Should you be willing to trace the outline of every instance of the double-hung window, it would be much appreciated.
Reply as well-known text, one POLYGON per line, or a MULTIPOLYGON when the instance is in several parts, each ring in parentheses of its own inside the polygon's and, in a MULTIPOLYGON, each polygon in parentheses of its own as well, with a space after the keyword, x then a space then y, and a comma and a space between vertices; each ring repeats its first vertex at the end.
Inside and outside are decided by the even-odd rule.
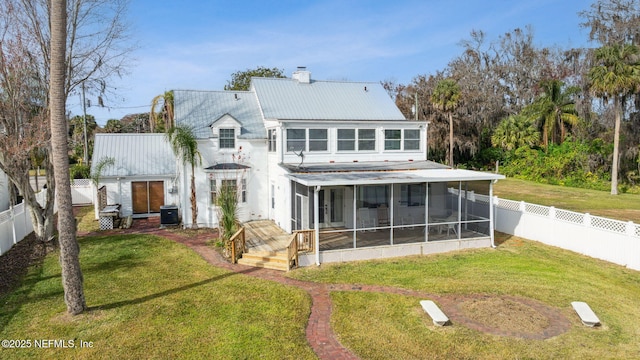
POLYGON ((355 135, 356 129, 338 129, 337 133, 338 135, 337 143, 338 147, 338 151, 352 151, 356 150, 355 145, 355 135))
POLYGON ((385 150, 401 150, 401 143, 402 131, 400 130, 385 130, 385 150))
POLYGON ((358 151, 375 151, 376 133, 375 129, 358 129, 358 151))
POLYGON ((328 133, 327 129, 309 129, 309 151, 328 151, 328 133))
POLYGON ((307 150, 306 145, 306 129, 287 129, 287 151, 291 151, 298 152, 307 150))
POLYGON ((229 180, 225 179, 217 181, 216 183, 216 179, 210 179, 210 196, 211 204, 217 206, 217 202, 223 191, 228 191, 237 196, 239 195, 238 201, 246 204, 247 198, 247 194, 246 179, 242 178, 241 183, 240 193, 238 195, 238 183, 235 179, 229 180))
POLYGON ((235 129, 226 129, 223 128, 219 129, 219 145, 220 149, 231 149, 235 148, 235 129))
POLYGON ((405 129, 404 132, 404 150, 419 150, 420 148, 420 130, 415 129, 405 129))

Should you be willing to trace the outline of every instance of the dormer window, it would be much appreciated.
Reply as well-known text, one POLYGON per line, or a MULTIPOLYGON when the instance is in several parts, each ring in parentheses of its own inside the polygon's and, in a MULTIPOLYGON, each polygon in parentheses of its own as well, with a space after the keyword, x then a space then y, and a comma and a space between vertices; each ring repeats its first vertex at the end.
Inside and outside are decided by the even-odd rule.
POLYGON ((225 129, 221 128, 220 130, 219 128, 219 148, 222 149, 234 149, 235 147, 235 129, 225 129))

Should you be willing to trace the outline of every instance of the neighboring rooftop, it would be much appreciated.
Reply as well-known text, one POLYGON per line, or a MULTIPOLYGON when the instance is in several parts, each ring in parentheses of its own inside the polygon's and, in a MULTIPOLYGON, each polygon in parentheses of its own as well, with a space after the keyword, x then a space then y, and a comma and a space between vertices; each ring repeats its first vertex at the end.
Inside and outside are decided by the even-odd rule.
POLYGON ((119 177, 141 175, 176 175, 176 159, 170 147, 163 134, 153 134, 121 133, 115 134, 97 133, 95 138, 92 162, 92 172, 96 171, 95 166, 104 158, 112 157, 116 164, 103 168, 101 177, 119 177))

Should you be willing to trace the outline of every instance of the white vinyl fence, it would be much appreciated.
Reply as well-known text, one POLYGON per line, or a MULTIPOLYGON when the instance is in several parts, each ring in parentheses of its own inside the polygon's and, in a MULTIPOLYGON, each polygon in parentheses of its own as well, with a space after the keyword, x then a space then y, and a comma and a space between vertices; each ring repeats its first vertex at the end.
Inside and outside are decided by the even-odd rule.
MULTIPOLYGON (((0 255, 3 254, 33 231, 33 227, 30 215, 24 201, 22 203, 10 209, 0 213, 0 255)), ((88 179, 80 179, 73 182, 71 188, 73 205, 78 205, 91 204, 93 201, 93 183, 88 179)), ((43 206, 46 202, 46 191, 41 191, 36 194, 37 201, 43 206)), ((54 203, 54 213, 57 209, 54 203)))
POLYGON ((495 216, 495 229, 501 232, 559 247, 589 256, 622 265, 635 270, 640 270, 640 225, 632 222, 619 221, 596 216, 522 202, 500 199, 494 196, 495 216))
POLYGON ((0 255, 3 254, 33 231, 30 215, 26 209, 24 200, 22 203, 10 209, 0 213, 0 255))

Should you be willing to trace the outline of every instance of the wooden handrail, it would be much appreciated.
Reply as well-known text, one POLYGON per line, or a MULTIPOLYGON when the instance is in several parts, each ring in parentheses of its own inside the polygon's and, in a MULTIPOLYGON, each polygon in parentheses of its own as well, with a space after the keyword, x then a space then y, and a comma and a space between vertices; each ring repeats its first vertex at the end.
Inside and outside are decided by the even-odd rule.
POLYGON ((231 249, 231 260, 233 264, 237 263, 237 261, 242 255, 246 251, 245 230, 244 226, 239 229, 230 239, 231 249))
POLYGON ((292 235, 291 241, 287 247, 287 270, 291 270, 292 264, 298 265, 298 256, 299 252, 313 252, 315 243, 315 230, 311 229, 306 230, 299 230, 295 231, 292 235))

